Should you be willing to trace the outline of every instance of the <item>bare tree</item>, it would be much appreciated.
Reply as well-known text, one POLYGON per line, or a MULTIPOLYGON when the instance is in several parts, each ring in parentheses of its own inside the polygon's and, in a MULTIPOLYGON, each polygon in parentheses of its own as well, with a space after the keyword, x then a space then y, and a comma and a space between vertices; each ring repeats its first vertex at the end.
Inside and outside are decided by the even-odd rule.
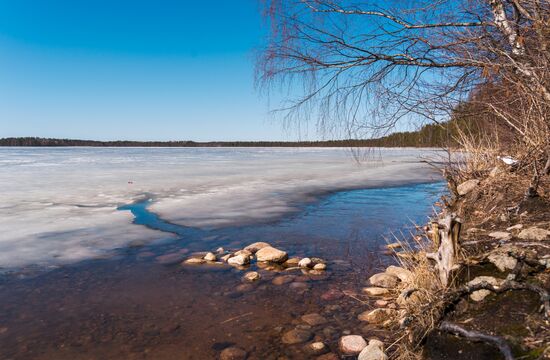
POLYGON ((258 81, 270 88, 275 84, 283 85, 288 97, 282 108, 288 121, 315 118, 318 128, 324 131, 343 130, 348 134, 361 137, 381 135, 403 121, 416 119, 440 122, 450 119, 457 106, 465 101, 482 102, 486 112, 513 131, 522 146, 529 146, 529 161, 540 159, 542 153, 550 155, 548 110, 550 102, 549 50, 550 34, 550 2, 546 0, 389 0, 385 1, 313 0, 266 0, 265 10, 271 25, 269 42, 258 63, 258 81), (499 87, 498 96, 480 95, 489 84, 494 88, 499 87), (503 89, 508 89, 510 96, 503 96, 503 89))

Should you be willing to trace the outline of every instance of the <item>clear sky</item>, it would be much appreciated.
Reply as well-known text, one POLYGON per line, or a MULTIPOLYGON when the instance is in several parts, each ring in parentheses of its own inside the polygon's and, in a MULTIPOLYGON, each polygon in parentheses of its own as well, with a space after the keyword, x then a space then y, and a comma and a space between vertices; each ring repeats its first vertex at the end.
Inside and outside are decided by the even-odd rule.
POLYGON ((291 140, 297 137, 283 131, 282 127, 269 116, 267 100, 255 92, 253 83, 255 50, 262 42, 263 25, 257 0, 216 1, 162 0, 0 0, 0 137, 29 136, 75 138, 107 140, 116 139, 157 140, 291 140))

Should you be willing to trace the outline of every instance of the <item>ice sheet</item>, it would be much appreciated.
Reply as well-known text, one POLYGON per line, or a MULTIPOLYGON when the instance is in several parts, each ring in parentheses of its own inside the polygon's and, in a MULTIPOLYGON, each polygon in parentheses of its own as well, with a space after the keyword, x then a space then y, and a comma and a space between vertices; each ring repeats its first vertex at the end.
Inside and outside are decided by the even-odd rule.
POLYGON ((295 210, 298 206, 320 194, 331 191, 429 181, 437 177, 431 169, 420 161, 421 157, 434 156, 432 150, 396 149, 380 150, 366 161, 357 163, 348 149, 294 148, 0 148, 0 184, 3 200, 0 206, 0 267, 11 267, 32 264, 46 265, 72 262, 101 255, 110 250, 138 241, 151 241, 168 235, 133 224, 131 215, 115 208, 146 196, 155 199, 151 209, 165 219, 182 225, 208 227, 246 224, 273 219, 295 210))

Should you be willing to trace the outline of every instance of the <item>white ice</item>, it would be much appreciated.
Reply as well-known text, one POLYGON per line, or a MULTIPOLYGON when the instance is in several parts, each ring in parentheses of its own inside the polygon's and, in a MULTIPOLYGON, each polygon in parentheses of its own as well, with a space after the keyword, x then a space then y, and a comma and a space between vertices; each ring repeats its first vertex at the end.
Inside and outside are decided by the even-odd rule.
POLYGON ((170 236, 132 223, 130 212, 116 210, 118 206, 130 203, 144 197, 152 197, 154 201, 150 209, 169 221, 187 226, 212 227, 252 223, 276 218, 295 210, 298 205, 313 199, 316 195, 331 191, 431 181, 438 176, 419 158, 433 156, 433 150, 395 149, 378 150, 364 161, 357 162, 348 149, 292 148, 0 148, 0 187, 3 191, 0 206, 0 267, 8 268, 30 264, 47 265, 67 263, 100 256, 111 250, 136 242, 150 241, 170 236))

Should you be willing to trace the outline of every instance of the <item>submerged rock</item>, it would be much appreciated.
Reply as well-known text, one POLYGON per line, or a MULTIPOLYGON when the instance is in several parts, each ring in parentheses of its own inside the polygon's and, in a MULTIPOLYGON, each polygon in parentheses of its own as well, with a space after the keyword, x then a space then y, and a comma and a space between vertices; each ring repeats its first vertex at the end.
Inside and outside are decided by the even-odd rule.
POLYGON ((358 315, 358 319, 361 321, 365 321, 372 324, 381 324, 388 320, 390 320, 397 315, 397 311, 393 309, 381 308, 372 310, 368 310, 358 315))
POLYGON ((224 349, 220 354, 220 360, 245 360, 247 357, 247 352, 237 347, 231 347, 224 349))
POLYGON ((275 285, 281 285, 286 284, 292 282, 295 278, 295 276, 293 275, 283 275, 273 278, 272 283, 275 285))
POLYGON ((170 253, 158 256, 154 259, 159 263, 162 264, 172 264, 176 263, 180 261, 185 257, 184 254, 177 252, 173 253, 170 253))
POLYGON ((346 355, 358 355, 367 345, 367 344, 363 337, 359 335, 347 335, 340 338, 339 343, 339 347, 341 352, 346 355))
POLYGON ((327 322, 326 318, 317 313, 310 313, 312 314, 307 314, 302 316, 301 319, 306 323, 311 326, 317 326, 323 324, 327 322))
POLYGON ((540 228, 536 227, 533 227, 522 230, 518 235, 519 238, 525 240, 531 240, 542 241, 547 239, 550 235, 550 231, 540 228))
POLYGON ((458 194, 462 196, 467 194, 477 187, 480 181, 476 179, 472 179, 464 182, 457 186, 457 190, 458 194))
POLYGON ((304 329, 294 329, 285 333, 282 338, 282 342, 285 344, 295 344, 302 343, 308 341, 313 337, 313 333, 308 330, 304 329))
POLYGON ((306 352, 307 352, 313 355, 319 355, 327 352, 328 351, 328 347, 322 342, 312 342, 314 343, 307 344, 305 347, 306 352))
POLYGON ((183 262, 186 264, 194 265, 203 264, 206 262, 204 259, 198 258, 191 258, 186 260, 183 262))
POLYGON ((381 296, 389 294, 389 290, 385 288, 379 287, 364 287, 362 290, 363 293, 370 296, 381 296))
POLYGON ((386 288, 393 288, 397 286, 399 280, 396 276, 386 273, 379 273, 374 275, 369 278, 369 283, 374 286, 386 288))
POLYGON ((383 344, 380 340, 372 339, 367 346, 361 352, 358 357, 358 360, 387 360, 388 356, 384 353, 383 348, 383 344))
POLYGON ((244 248, 244 250, 246 250, 254 254, 255 253, 259 250, 263 248, 271 246, 269 245, 271 244, 264 242, 256 242, 254 243, 249 245, 244 248))
POLYGON ((268 246, 260 249, 256 252, 256 256, 258 261, 264 261, 269 262, 282 263, 286 261, 288 257, 287 253, 278 249, 268 246))
POLYGON ((259 273, 254 271, 250 271, 252 272, 247 272, 243 277, 246 281, 250 281, 251 282, 259 280, 261 277, 259 273))
POLYGON ((336 354, 332 353, 328 353, 317 357, 316 360, 338 360, 340 359, 336 354))

